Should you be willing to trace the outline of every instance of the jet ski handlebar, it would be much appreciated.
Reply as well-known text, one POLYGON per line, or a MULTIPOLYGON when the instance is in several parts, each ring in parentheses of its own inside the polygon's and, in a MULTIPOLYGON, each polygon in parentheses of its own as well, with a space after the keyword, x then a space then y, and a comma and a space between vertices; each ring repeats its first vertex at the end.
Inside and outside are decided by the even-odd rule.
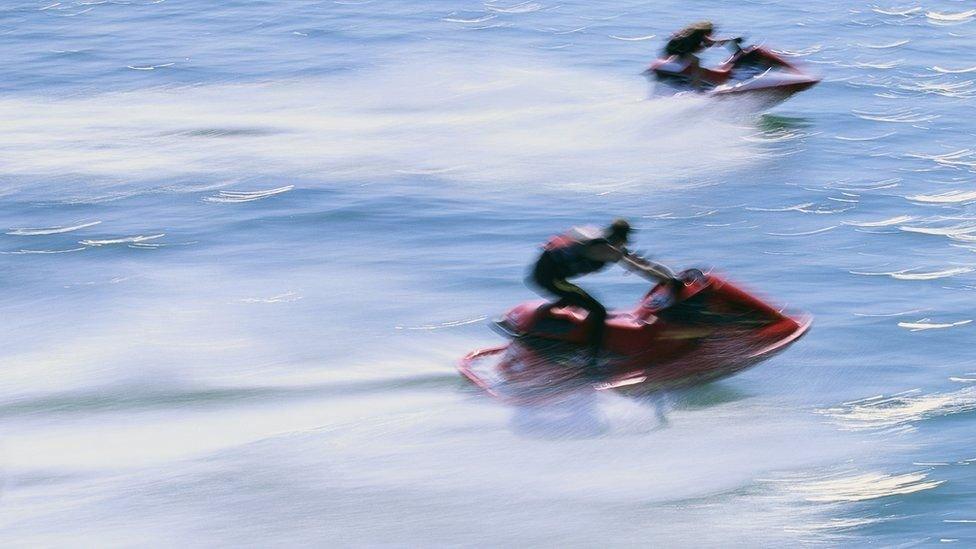
POLYGON ((735 56, 743 52, 742 44, 745 40, 745 37, 737 36, 714 41, 714 45, 724 45, 728 47, 732 51, 735 56))
POLYGON ((732 37, 714 40, 714 44, 719 45, 730 45, 730 44, 734 47, 741 47, 741 44, 745 41, 745 37, 741 36, 735 36, 737 37, 732 37))

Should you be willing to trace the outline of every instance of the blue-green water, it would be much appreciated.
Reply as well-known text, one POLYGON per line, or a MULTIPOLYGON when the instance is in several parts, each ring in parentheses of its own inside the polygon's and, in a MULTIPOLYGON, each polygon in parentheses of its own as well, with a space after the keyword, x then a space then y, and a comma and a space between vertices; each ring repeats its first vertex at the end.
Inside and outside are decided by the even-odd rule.
MULTIPOLYGON (((902 2, 563 2, 333 1, 323 2, 65 1, 7 2, 0 9, 4 61, 0 83, 0 290, 0 460, 3 476, 0 538, 4 546, 379 546, 743 546, 805 544, 903 546, 976 543, 976 369, 971 350, 976 282, 976 121, 976 9, 967 1, 902 2), (522 285, 524 270, 545 237, 573 224, 603 222, 625 215, 639 228, 636 247, 675 267, 710 266, 777 303, 815 315, 814 331, 785 354, 730 380, 662 399, 668 425, 661 425, 653 402, 602 393, 576 410, 515 410, 482 397, 459 380, 453 363, 468 350, 498 343, 482 320, 534 295, 522 285), (650 99, 640 73, 671 30, 703 17, 794 56, 825 78, 822 84, 764 115, 692 98, 650 99)), ((626 306, 644 291, 641 282, 612 271, 582 282, 612 305, 626 306)))

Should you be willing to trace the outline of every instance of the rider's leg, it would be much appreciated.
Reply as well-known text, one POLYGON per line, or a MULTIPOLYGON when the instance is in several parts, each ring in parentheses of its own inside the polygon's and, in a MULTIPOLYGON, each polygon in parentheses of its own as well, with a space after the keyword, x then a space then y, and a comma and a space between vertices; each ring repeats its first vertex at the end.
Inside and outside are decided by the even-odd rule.
POLYGON ((682 56, 682 60, 688 62, 691 70, 691 84, 696 89, 702 89, 702 72, 699 58, 693 54, 689 53, 682 56))
POLYGON ((607 314, 606 308, 602 304, 579 287, 564 280, 557 280, 553 282, 554 290, 558 291, 562 298, 561 300, 581 307, 588 311, 587 320, 590 325, 590 336, 588 342, 590 353, 590 360, 588 365, 592 370, 596 365, 596 360, 603 344, 607 314))

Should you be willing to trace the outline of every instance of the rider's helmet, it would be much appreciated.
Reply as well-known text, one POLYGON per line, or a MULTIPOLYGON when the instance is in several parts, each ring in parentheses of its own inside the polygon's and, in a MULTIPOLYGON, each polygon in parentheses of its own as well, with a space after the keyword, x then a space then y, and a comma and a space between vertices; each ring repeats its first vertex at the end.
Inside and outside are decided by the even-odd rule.
POLYGON ((706 38, 715 32, 715 25, 710 21, 704 20, 689 25, 674 33, 669 40, 665 48, 665 52, 669 55, 679 55, 692 54, 699 51, 704 47, 706 38))
POLYGON ((691 25, 690 28, 708 34, 712 34, 715 30, 715 26, 712 22, 707 20, 703 20, 698 22, 691 25))
POLYGON ((626 244, 629 236, 633 229, 627 220, 621 218, 617 218, 605 229, 605 238, 612 243, 621 244, 626 244))

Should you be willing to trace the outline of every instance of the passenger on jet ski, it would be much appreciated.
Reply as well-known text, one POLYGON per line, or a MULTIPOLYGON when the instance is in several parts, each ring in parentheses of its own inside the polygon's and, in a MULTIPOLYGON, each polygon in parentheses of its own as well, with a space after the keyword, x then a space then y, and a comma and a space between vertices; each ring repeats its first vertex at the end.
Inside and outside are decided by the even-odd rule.
POLYGON ((675 273, 665 266, 647 260, 629 251, 625 247, 632 229, 627 220, 617 219, 608 228, 577 227, 551 238, 543 247, 543 251, 535 264, 531 275, 527 281, 559 299, 547 305, 548 309, 572 305, 580 307, 588 311, 587 321, 591 324, 589 347, 590 352, 587 368, 588 374, 595 375, 597 358, 602 345, 607 311, 603 305, 581 288, 567 281, 567 279, 602 270, 608 263, 623 262, 623 267, 657 280, 670 281, 677 288, 680 283, 675 273))
POLYGON ((718 39, 711 36, 716 27, 709 21, 702 21, 692 24, 678 31, 671 36, 664 49, 666 55, 679 61, 690 65, 692 69, 692 86, 698 90, 702 88, 701 78, 703 70, 700 65, 700 59, 695 55, 707 48, 717 45, 721 45, 733 42, 741 43, 741 38, 718 39))

